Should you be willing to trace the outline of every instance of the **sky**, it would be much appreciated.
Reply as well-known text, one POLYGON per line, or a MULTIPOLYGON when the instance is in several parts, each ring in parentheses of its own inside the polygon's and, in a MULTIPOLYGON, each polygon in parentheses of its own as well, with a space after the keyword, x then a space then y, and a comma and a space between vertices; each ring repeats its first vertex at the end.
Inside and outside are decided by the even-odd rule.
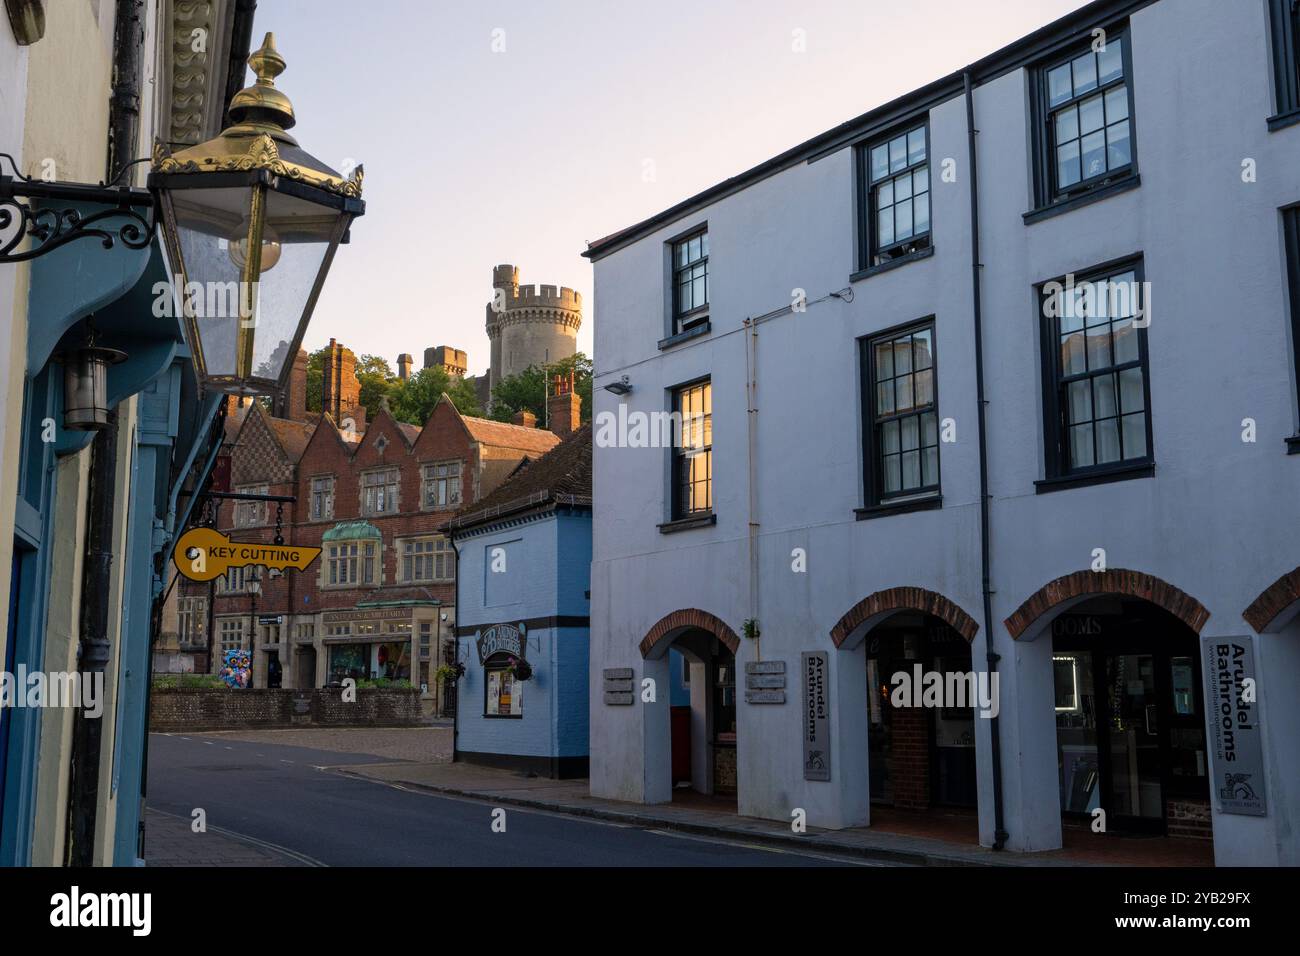
POLYGON ((578 349, 592 355, 592 266, 581 254, 589 242, 639 221, 832 127, 967 64, 1083 5, 1083 0, 708 0, 504 2, 421 0, 258 0, 253 47, 271 30, 288 66, 276 83, 293 101, 298 122, 292 131, 304 148, 338 169, 364 162, 366 212, 335 259, 303 344, 311 351, 335 338, 359 355, 412 353, 419 369, 425 347, 445 344, 468 351, 470 373, 485 371, 489 356, 483 316, 495 263, 512 263, 521 269, 521 283, 569 286, 583 295, 584 313, 578 349))

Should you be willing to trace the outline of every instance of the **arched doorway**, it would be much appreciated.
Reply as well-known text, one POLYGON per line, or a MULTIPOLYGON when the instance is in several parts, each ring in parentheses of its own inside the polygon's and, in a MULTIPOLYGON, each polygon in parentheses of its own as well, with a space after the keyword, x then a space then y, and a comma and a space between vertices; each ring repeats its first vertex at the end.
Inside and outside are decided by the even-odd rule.
POLYGON ((1014 639, 1050 641, 1051 701, 1055 733, 1056 785, 1067 846, 1070 833, 1145 834, 1212 839, 1204 689, 1199 632, 1210 614, 1202 604, 1175 586, 1143 572, 1114 569, 1103 572, 1081 571, 1056 579, 1031 596, 1004 622, 1014 639))
POLYGON ((646 674, 661 673, 668 679, 660 685, 670 714, 667 724, 654 732, 667 738, 656 747, 647 749, 647 776, 654 781, 653 793, 676 801, 708 798, 711 802, 734 807, 738 799, 737 710, 737 652, 740 640, 728 626, 715 616, 696 610, 682 610, 662 618, 641 642, 641 651, 647 662, 646 674))
POLYGON ((972 664, 971 641, 979 626, 953 602, 934 592, 918 588, 897 588, 875 593, 854 606, 831 631, 832 640, 842 652, 863 653, 867 706, 868 775, 873 824, 887 829, 921 827, 916 831, 974 842, 978 840, 977 819, 976 723, 982 703, 992 692, 986 674, 982 681, 972 664), (918 822, 915 811, 929 811, 918 822))
POLYGON ((1106 832, 1210 837, 1209 778, 1201 657, 1196 633, 1164 609, 1140 599, 1110 596, 1090 598, 1056 617, 1051 624, 1053 687, 1061 807, 1064 824, 1091 827, 1098 809, 1104 811, 1106 832))

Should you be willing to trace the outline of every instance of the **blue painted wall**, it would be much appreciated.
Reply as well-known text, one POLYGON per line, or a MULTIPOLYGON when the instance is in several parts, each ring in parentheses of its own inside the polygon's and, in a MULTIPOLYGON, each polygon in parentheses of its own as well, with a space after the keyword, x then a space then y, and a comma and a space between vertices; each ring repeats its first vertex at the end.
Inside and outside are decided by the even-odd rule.
MULTIPOLYGON (((475 629, 536 618, 587 617, 591 539, 590 511, 563 512, 518 522, 507 522, 456 540, 460 553, 460 591, 457 602, 458 627, 475 629), (493 571, 494 550, 504 549, 504 570, 493 571)), ((526 656, 533 668, 533 678, 523 683, 523 715, 519 718, 485 717, 485 680, 472 634, 458 637, 458 655, 467 670, 459 685, 457 751, 533 757, 581 757, 587 755, 589 734, 588 627, 530 628, 526 656)))

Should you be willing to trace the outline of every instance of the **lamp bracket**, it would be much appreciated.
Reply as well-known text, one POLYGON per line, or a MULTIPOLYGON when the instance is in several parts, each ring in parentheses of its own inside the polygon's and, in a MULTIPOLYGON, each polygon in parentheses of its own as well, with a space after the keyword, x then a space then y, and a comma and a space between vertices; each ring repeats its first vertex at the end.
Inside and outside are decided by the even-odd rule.
POLYGON ((4 165, 0 162, 0 235, 5 235, 17 223, 8 239, 0 238, 0 264, 15 263, 32 260, 77 239, 99 238, 104 249, 111 249, 117 240, 130 250, 148 248, 157 228, 156 199, 149 190, 138 187, 43 181, 22 176, 12 156, 0 152, 0 160, 8 160, 13 175, 4 173, 4 165), (96 203, 109 207, 85 217, 77 208, 59 207, 63 203, 96 203), (14 252, 26 236, 32 236, 33 246, 26 251, 14 252), (41 200, 36 208, 28 200, 41 200))

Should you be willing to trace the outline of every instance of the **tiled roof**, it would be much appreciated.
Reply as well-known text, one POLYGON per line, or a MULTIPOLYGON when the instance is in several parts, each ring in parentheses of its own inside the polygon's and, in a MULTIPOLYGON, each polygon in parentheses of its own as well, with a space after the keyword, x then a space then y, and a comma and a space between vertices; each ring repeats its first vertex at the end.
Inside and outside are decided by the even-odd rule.
POLYGON ((465 416, 461 417, 474 440, 484 444, 515 449, 542 455, 560 443, 560 439, 550 431, 480 418, 465 416))
POLYGON ((451 527, 464 527, 492 520, 500 515, 554 500, 560 496, 591 500, 592 428, 588 423, 565 439, 551 451, 536 460, 525 460, 506 481, 485 497, 463 509, 447 524, 451 527))
POLYGON ((300 459, 315 429, 315 422, 304 422, 268 416, 267 421, 278 442, 288 458, 295 463, 300 459))
POLYGON ((422 431, 421 427, 404 422, 396 422, 397 426, 404 435, 408 443, 413 444, 422 431))

